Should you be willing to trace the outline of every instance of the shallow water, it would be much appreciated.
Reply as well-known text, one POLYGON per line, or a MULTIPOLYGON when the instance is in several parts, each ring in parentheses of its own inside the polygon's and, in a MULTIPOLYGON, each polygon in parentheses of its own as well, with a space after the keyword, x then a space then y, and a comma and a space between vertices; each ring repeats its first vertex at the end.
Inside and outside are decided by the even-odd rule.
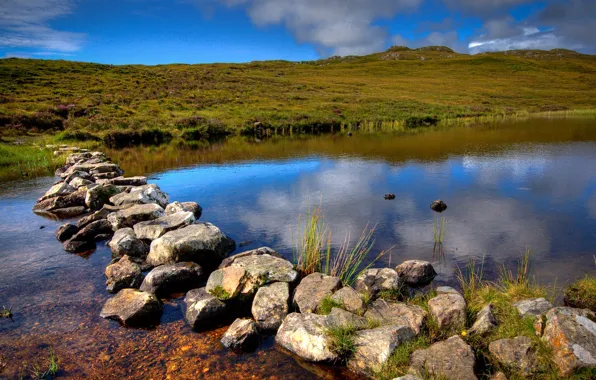
MULTIPOLYGON (((134 148, 107 152, 130 174, 149 175, 173 200, 198 202, 204 210, 202 219, 212 222, 243 246, 238 251, 269 245, 291 259, 299 217, 314 205, 320 205, 337 247, 349 232, 354 239, 367 224, 376 226, 374 252, 394 248, 375 265, 382 266, 413 258, 433 261, 439 273, 438 283, 453 283, 453 269, 473 259, 484 260, 487 276, 494 276, 500 264, 512 268, 529 245, 532 252, 532 273, 541 283, 564 285, 596 270, 594 262, 596 235, 596 120, 534 120, 513 123, 442 130, 431 130, 397 137, 364 135, 275 138, 261 142, 237 138, 213 145, 134 148), (439 215, 428 209, 431 200, 442 198, 449 207, 442 215, 448 220, 442 255, 433 250, 433 223, 439 215), (396 200, 383 200, 384 193, 395 193, 396 200)), ((218 344, 225 327, 204 333, 194 333, 184 324, 179 299, 167 302, 161 326, 153 330, 125 329, 98 316, 107 295, 102 274, 111 256, 103 243, 89 258, 65 253, 52 235, 60 222, 43 219, 29 210, 55 179, 48 177, 0 184, 0 305, 12 305, 15 321, 0 320, 0 364, 8 362, 0 377, 16 377, 27 366, 43 363, 51 346, 61 361, 61 376, 68 378, 281 378, 341 377, 347 374, 328 367, 308 366, 283 353, 268 339, 255 354, 234 355, 218 344)))

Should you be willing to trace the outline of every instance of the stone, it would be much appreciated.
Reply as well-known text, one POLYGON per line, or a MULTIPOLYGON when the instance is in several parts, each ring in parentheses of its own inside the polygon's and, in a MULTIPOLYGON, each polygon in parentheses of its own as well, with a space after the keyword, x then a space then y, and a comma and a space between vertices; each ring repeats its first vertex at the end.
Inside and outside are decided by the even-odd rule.
POLYGON ((64 178, 64 182, 70 184, 74 179, 78 178, 91 181, 92 180, 92 176, 88 173, 83 171, 76 171, 71 173, 71 174, 64 178))
POLYGON ((104 206, 103 208, 99 210, 94 212, 91 214, 80 219, 76 222, 76 226, 79 228, 83 228, 84 227, 88 224, 95 221, 103 219, 106 219, 108 214, 112 212, 114 212, 114 210, 110 210, 108 209, 104 206))
POLYGON ((285 318, 278 331, 275 339, 276 343, 300 357, 306 360, 314 362, 331 362, 338 359, 337 355, 332 352, 329 339, 327 335, 327 325, 325 316, 309 313, 291 313, 285 318))
POLYGON ((189 291, 186 295, 184 301, 186 306, 185 317, 186 320, 193 329, 199 330, 220 321, 222 317, 226 314, 228 308, 225 303, 224 303, 207 292, 206 292, 205 288, 198 288, 189 291))
POLYGON ((137 258, 141 258, 143 259, 147 257, 149 250, 149 246, 139 239, 138 240, 132 228, 123 228, 115 232, 108 245, 111 250, 113 257, 122 257, 126 255, 137 258))
POLYGON ((206 286, 206 291, 221 300, 227 300, 236 298, 241 294, 245 296, 251 295, 253 291, 257 291, 252 287, 245 287, 247 280, 247 274, 245 269, 234 266, 216 270, 210 274, 206 286))
POLYGON ((162 305, 155 295, 138 290, 128 288, 119 291, 115 296, 107 300, 99 315, 103 318, 118 320, 126 326, 137 327, 150 327, 158 324, 162 313, 162 305))
POLYGON ((65 196, 60 196, 49 198, 35 204, 33 208, 34 212, 46 211, 50 211, 54 212, 54 210, 83 206, 85 206, 84 202, 85 198, 86 190, 80 189, 65 196))
POLYGON ((114 171, 115 172, 111 172, 99 173, 95 171, 92 171, 90 172, 95 180, 110 179, 112 179, 118 177, 122 175, 122 173, 114 171))
POLYGON ((61 219, 68 219, 76 217, 85 213, 86 211, 85 207, 81 206, 77 206, 75 207, 61 208, 50 211, 50 213, 54 215, 56 218, 61 219))
POLYGON ((272 249, 268 247, 263 247, 251 250, 240 253, 224 258, 218 268, 221 269, 232 265, 236 259, 244 258, 245 257, 250 256, 263 255, 267 255, 282 259, 284 258, 283 256, 272 249))
POLYGON ((146 185, 132 188, 129 193, 121 193, 110 198, 110 202, 115 205, 132 204, 157 204, 163 208, 167 206, 169 202, 169 196, 164 192, 155 184, 146 185))
POLYGON ((64 196, 72 193, 76 190, 66 182, 59 182, 51 187, 42 197, 37 200, 40 202, 47 199, 56 197, 60 196, 64 196))
POLYGON ((73 236, 79 231, 78 227, 72 224, 64 224, 58 228, 55 234, 57 240, 61 242, 68 240, 73 236))
POLYGON ((61 175, 64 177, 66 177, 76 171, 83 171, 93 175, 93 174, 113 172, 120 175, 124 174, 123 170, 117 165, 113 163, 105 162, 98 162, 96 163, 90 163, 76 164, 71 166, 66 172, 61 175))
POLYGON ((319 273, 312 273, 302 279, 300 283, 296 288, 293 300, 294 305, 298 308, 301 313, 314 313, 317 309, 324 298, 332 296, 334 292, 338 290, 341 286, 341 281, 338 277, 334 277, 319 273))
POLYGON ((444 293, 436 296, 428 301, 428 304, 430 315, 437 321, 439 329, 453 333, 459 333, 465 328, 466 318, 466 304, 465 300, 461 294, 444 293))
POLYGON ((576 369, 583 368, 596 368, 596 317, 595 313, 587 309, 576 309, 568 307, 556 307, 549 310, 546 314, 546 322, 542 339, 545 342, 552 348, 554 362, 558 369, 560 375, 565 377, 571 375, 576 369))
POLYGON ((263 331, 271 331, 276 332, 289 311, 289 298, 290 300, 289 284, 284 282, 278 282, 260 287, 257 291, 252 304, 251 311, 258 328, 263 331))
POLYGON ((541 315, 545 313, 553 307, 551 303, 544 298, 538 298, 534 299, 528 299, 517 302, 512 305, 517 308, 520 316, 524 317, 528 316, 532 317, 536 317, 541 315))
MULTIPOLYGON (((165 234, 151 243, 150 252, 147 258, 148 263, 155 266, 165 264, 172 264, 177 262, 188 261, 196 262, 203 267, 211 268, 217 266, 221 260, 235 250, 235 242, 229 238, 215 226, 211 223, 201 222, 177 230, 171 231, 165 234)), ((134 207, 148 207, 148 205, 134 207)))
POLYGON ((161 298, 168 296, 174 293, 184 293, 191 289, 198 287, 202 273, 202 269, 198 264, 190 262, 183 262, 179 263, 159 266, 153 269, 148 273, 139 289, 154 294, 161 298))
POLYGON ((92 188, 87 191, 85 199, 85 205, 91 210, 97 210, 101 209, 103 205, 109 203, 109 199, 115 195, 120 193, 120 189, 113 185, 103 184, 104 185, 99 185, 92 188))
POLYGON ((255 347, 258 340, 258 333, 256 325, 254 321, 250 319, 244 319, 238 318, 231 325, 223 336, 221 342, 224 346, 233 350, 247 350, 255 347))
POLYGON ((452 287, 446 286, 440 286, 435 289, 435 291, 437 295, 446 294, 454 294, 461 295, 461 293, 452 287))
POLYGON ((428 261, 414 260, 408 260, 399 265, 395 269, 398 274, 405 282, 407 284, 411 286, 421 286, 429 284, 436 276, 437 274, 432 265, 428 261))
POLYGON ((79 230, 80 231, 71 238, 74 240, 82 241, 85 240, 94 240, 98 235, 103 234, 113 234, 113 232, 110 224, 107 220, 103 219, 91 223, 79 230))
POLYGON ((396 271, 390 268, 374 268, 363 271, 356 279, 354 285, 354 289, 361 294, 367 294, 372 297, 375 297, 380 291, 399 291, 403 283, 396 271))
POLYGON ((166 233, 194 223, 196 219, 193 213, 189 212, 181 212, 169 215, 168 215, 152 220, 138 223, 134 225, 134 231, 138 239, 154 240, 162 236, 166 233))
POLYGON ((489 343, 489 352, 502 367, 515 369, 527 377, 533 374, 537 367, 536 355, 532 348, 532 340, 525 336, 520 336, 510 339, 502 339, 489 343))
POLYGON ((498 372, 494 374, 488 379, 491 380, 508 380, 506 376, 503 372, 498 372))
POLYGON ((195 216, 198 221, 202 214, 202 207, 198 203, 194 202, 179 202, 175 201, 167 205, 165 209, 166 215, 170 215, 179 212, 192 212, 195 216))
POLYGON ((108 265, 105 270, 106 284, 106 290, 110 293, 116 293, 125 288, 139 288, 143 280, 142 272, 140 265, 135 262, 128 256, 123 256, 118 262, 108 265))
POLYGON ((447 206, 445 202, 441 200, 436 200, 431 203, 430 207, 433 211, 441 213, 447 209, 447 206))
POLYGON ((379 322, 383 326, 387 325, 400 326, 409 326, 417 336, 419 334, 427 317, 427 312, 419 306, 406 304, 401 302, 394 302, 381 299, 377 299, 369 306, 367 312, 363 315, 366 319, 379 322))
POLYGON ((471 335, 482 335, 490 332, 493 328, 497 326, 497 321, 492 311, 492 304, 488 303, 490 304, 487 305, 477 313, 475 322, 468 332, 471 335))
POLYGON ((359 374, 369 377, 374 377, 377 372, 381 371, 384 365, 398 346, 403 343, 410 340, 414 337, 414 332, 407 326, 385 326, 373 329, 365 330, 357 332, 354 341, 356 348, 354 354, 349 360, 347 364, 349 369, 359 374))
POLYGON ((334 307, 331 311, 327 317, 327 324, 329 328, 352 327, 358 330, 364 329, 368 327, 368 322, 366 318, 362 317, 350 312, 340 308, 334 307))
POLYGON ((421 350, 417 350, 410 356, 410 370, 414 375, 422 377, 425 373, 429 377, 433 377, 444 378, 448 380, 476 380, 477 378, 474 373, 475 361, 474 353, 471 347, 464 342, 459 336, 453 336, 446 340, 435 343, 426 349, 421 350))
POLYGON ((118 186, 139 186, 146 185, 147 183, 147 177, 142 176, 128 177, 123 177, 119 176, 111 179, 108 179, 106 183, 111 184, 118 186))
POLYGON ((423 379, 417 376, 411 375, 412 374, 408 374, 404 376, 403 376, 393 379, 394 380, 423 380, 423 379))
POLYGON ((94 186, 96 184, 95 183, 89 180, 78 177, 77 177, 72 180, 69 183, 70 186, 76 189, 78 189, 85 186, 90 187, 94 186))
POLYGON ((349 286, 345 286, 337 291, 332 295, 331 299, 341 304, 344 309, 350 312, 361 315, 366 311, 366 307, 359 293, 349 286))
POLYGON ((74 240, 72 238, 64 242, 63 247, 66 252, 75 253, 82 253, 95 250, 96 248, 96 244, 94 240, 74 240))
POLYGON ((136 205, 116 212, 110 213, 107 217, 108 222, 112 225, 112 229, 116 231, 122 228, 131 227, 138 223, 159 218, 165 215, 163 208, 156 204, 144 204, 140 205, 136 205))

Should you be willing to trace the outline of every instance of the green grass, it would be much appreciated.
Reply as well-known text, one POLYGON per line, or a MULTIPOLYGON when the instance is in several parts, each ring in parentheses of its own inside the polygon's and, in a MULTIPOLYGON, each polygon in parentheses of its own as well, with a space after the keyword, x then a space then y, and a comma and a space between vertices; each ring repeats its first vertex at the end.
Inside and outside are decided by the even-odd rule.
POLYGON ((48 361, 47 368, 43 367, 41 368, 38 366, 34 366, 31 372, 32 377, 36 379, 54 379, 58 377, 57 375, 59 371, 60 367, 59 366, 59 362, 54 353, 50 348, 48 361))
POLYGON ((344 308, 343 303, 340 302, 332 299, 331 296, 326 296, 321 302, 317 308, 317 314, 326 315, 330 314, 333 308, 344 308))
POLYGON ((437 218, 433 224, 433 237, 435 245, 440 244, 442 244, 444 239, 447 228, 447 221, 445 217, 440 217, 442 218, 437 218))
POLYGON ((338 356, 339 360, 345 362, 353 355, 356 350, 355 337, 357 330, 357 328, 353 326, 339 326, 330 328, 326 331, 329 338, 330 346, 330 350, 338 356))
POLYGON ((53 174, 56 168, 64 163, 64 157, 54 157, 52 150, 44 149, 28 145, 19 145, 0 143, 0 179, 13 179, 43 174, 53 174))
POLYGON ((406 375, 408 371, 410 363, 410 357, 413 352, 419 349, 427 348, 431 343, 429 335, 424 333, 410 341, 405 342, 399 345, 390 357, 388 361, 384 364, 383 369, 374 377, 380 380, 389 380, 406 375))
POLYGON ((587 275, 582 279, 577 281, 566 288, 564 292, 565 300, 565 304, 573 307, 586 308, 596 312, 596 277, 594 276, 587 275))

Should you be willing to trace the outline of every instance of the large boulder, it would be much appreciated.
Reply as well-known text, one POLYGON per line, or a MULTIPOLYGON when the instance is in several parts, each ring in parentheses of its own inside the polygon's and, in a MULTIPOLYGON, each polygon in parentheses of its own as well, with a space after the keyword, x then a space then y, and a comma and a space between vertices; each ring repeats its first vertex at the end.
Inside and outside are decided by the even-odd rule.
POLYGON ((341 281, 339 278, 330 276, 320 273, 312 273, 302 279, 295 291, 293 302, 301 313, 314 313, 325 298, 330 297, 341 287, 341 281))
POLYGON ((116 231, 111 239, 108 243, 108 245, 111 250, 113 257, 121 257, 127 255, 129 256, 143 259, 147 257, 149 250, 149 246, 137 238, 132 228, 123 228, 116 231))
MULTIPOLYGON (((148 263, 155 266, 165 264, 172 264, 177 262, 188 261, 196 262, 202 266, 209 268, 217 265, 228 255, 235 249, 235 242, 229 238, 215 226, 210 223, 201 222, 177 230, 171 231, 165 234, 151 243, 150 252, 147 258, 148 263)), ((148 205, 134 207, 148 207, 148 205)))
POLYGON ((277 330, 288 313, 289 309, 289 301, 290 295, 289 288, 289 284, 284 282, 278 282, 260 287, 257 291, 251 307, 251 311, 255 321, 259 329, 265 331, 277 331, 277 330))
POLYGON ((537 317, 545 313, 553 307, 551 303, 544 298, 537 298, 533 299, 529 299, 518 301, 512 305, 517 308, 520 316, 525 317, 527 316, 532 317, 537 317))
POLYGON ((278 331, 275 339, 278 344, 302 358, 309 361, 318 362, 331 362, 338 359, 337 355, 332 352, 330 342, 327 333, 328 327, 326 321, 326 316, 309 313, 291 313, 285 318, 278 331))
POLYGON ((164 192, 155 184, 151 184, 135 187, 134 187, 127 193, 121 193, 110 198, 110 202, 115 205, 134 204, 157 204, 163 208, 167 206, 169 202, 169 196, 164 192))
POLYGON ((327 316, 327 326, 330 328, 353 328, 359 330, 365 329, 368 327, 369 323, 367 319, 345 310, 340 308, 334 307, 331 311, 327 316))
POLYGON ((199 284, 202 273, 202 269, 198 264, 190 262, 181 262, 179 263, 159 266, 153 269, 148 273, 140 287, 140 290, 155 294, 159 297, 162 298, 174 293, 183 293, 191 289, 196 288, 199 284))
POLYGON ((473 325, 468 332, 468 333, 472 335, 476 334, 481 335, 485 334, 491 331, 495 327, 497 326, 497 321, 492 311, 492 304, 488 303, 490 304, 487 305, 477 313, 476 319, 473 325))
POLYGON ((208 327, 221 321, 222 317, 227 313, 228 309, 227 305, 207 292, 204 288, 198 288, 189 291, 186 295, 184 301, 186 310, 185 313, 185 319, 193 329, 198 330, 208 327))
POLYGON ((527 377, 533 374, 537 367, 536 355, 532 348, 532 340, 525 336, 520 336, 510 339, 502 339, 489 343, 489 351, 492 356, 502 367, 514 369, 527 377))
POLYGON ((248 350, 254 348, 258 340, 258 333, 256 325, 254 321, 250 319, 242 319, 238 318, 231 325, 223 336, 221 342, 224 346, 233 350, 248 350))
POLYGON ((106 290, 110 293, 116 293, 125 288, 139 288, 143 280, 141 268, 139 264, 134 261, 128 256, 123 256, 118 262, 108 265, 105 270, 106 282, 106 290))
POLYGON ((362 299, 361 295, 357 292, 350 286, 345 286, 334 293, 331 298, 332 300, 341 304, 344 309, 350 312, 355 313, 361 315, 366 311, 366 307, 362 299))
POLYGON ((434 279, 437 274, 432 265, 428 261, 414 260, 408 260, 397 266, 396 271, 401 278, 405 281, 405 283, 411 286, 420 286, 428 284, 434 279))
POLYGON ((272 249, 268 247, 263 247, 255 249, 235 254, 228 257, 224 258, 218 268, 221 269, 231 266, 235 261, 235 260, 249 256, 266 255, 282 259, 284 258, 283 256, 272 249))
POLYGON ((374 268, 363 271, 357 278, 354 285, 354 289, 361 294, 366 294, 372 297, 374 297, 382 291, 400 291, 403 282, 396 271, 390 268, 374 268))
POLYGON ((78 177, 75 178, 74 178, 69 182, 68 182, 70 186, 76 189, 83 188, 81 187, 86 187, 89 189, 96 186, 96 184, 92 181, 78 177))
POLYGON ((416 335, 419 334, 427 317, 427 312, 419 306, 404 304, 406 303, 388 301, 381 299, 377 299, 368 307, 367 311, 364 315, 367 319, 379 322, 382 326, 409 326, 416 335))
POLYGON ((49 198, 39 202, 34 205, 33 210, 35 212, 52 211, 50 212, 56 213, 55 209, 56 210, 69 208, 80 207, 84 210, 85 208, 85 202, 86 190, 83 188, 66 195, 49 198))
POLYGON ((165 209, 167 215, 174 214, 180 212, 192 212, 195 216, 196 220, 199 220, 202 214, 202 207, 198 203, 194 202, 179 202, 175 201, 167 205, 165 209))
POLYGON ((118 320, 123 324, 127 326, 140 327, 146 327, 153 326, 158 324, 162 313, 162 305, 155 295, 134 289, 123 289, 115 296, 107 300, 99 315, 103 318, 118 320))
POLYGON ((116 212, 111 213, 107 216, 107 220, 111 223, 113 231, 116 231, 122 228, 131 227, 140 222, 156 219, 165 215, 163 208, 156 204, 151 203, 151 204, 136 205, 116 212))
POLYGON ((55 234, 57 240, 61 242, 63 242, 71 238, 79 231, 78 227, 72 224, 65 224, 60 226, 57 230, 55 234))
POLYGON ((65 182, 60 182, 50 187, 42 197, 37 200, 40 202, 50 198, 58 197, 59 196, 64 196, 73 193, 76 189, 71 186, 65 182))
POLYGON ((426 378, 440 378, 448 380, 476 380, 477 378, 474 373, 475 361, 475 357, 472 348, 468 345, 458 336, 453 336, 447 340, 435 343, 426 349, 415 351, 410 358, 410 371, 415 375, 426 378))
POLYGON ((428 301, 429 312, 438 324, 439 329, 452 333, 459 333, 464 329, 466 321, 466 303, 464 297, 458 293, 442 293, 433 298, 428 301))
POLYGON ((570 376, 576 369, 583 368, 596 368, 596 317, 595 313, 587 309, 576 309, 568 307, 556 307, 549 310, 546 314, 546 323, 542 340, 546 342, 551 348, 553 353, 553 359, 561 376, 570 376))
POLYGON ((101 209, 103 205, 109 203, 109 199, 115 195, 120 193, 120 189, 113 185, 99 185, 92 188, 87 191, 85 199, 85 204, 89 209, 93 210, 97 210, 101 209))
POLYGON ((138 223, 134 225, 134 230, 136 235, 139 239, 154 240, 162 236, 166 233, 194 223, 196 219, 193 213, 189 212, 181 212, 169 215, 168 215, 152 220, 138 223))
POLYGON ((98 220, 87 225, 78 231, 71 239, 79 241, 90 240, 94 240, 98 235, 102 235, 106 234, 109 235, 114 234, 110 224, 107 220, 98 220))
POLYGON ((348 362, 348 368, 355 372, 368 377, 374 377, 376 373, 380 371, 398 346, 414 337, 414 333, 411 328, 404 326, 386 326, 373 329, 360 331, 356 333, 354 341, 356 349, 353 355, 348 362))

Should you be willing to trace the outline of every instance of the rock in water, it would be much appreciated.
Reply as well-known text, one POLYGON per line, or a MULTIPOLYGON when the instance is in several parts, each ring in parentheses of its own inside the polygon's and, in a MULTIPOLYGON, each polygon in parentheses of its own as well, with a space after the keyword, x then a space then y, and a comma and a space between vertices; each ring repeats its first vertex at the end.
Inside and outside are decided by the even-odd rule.
POLYGON ((155 295, 134 289, 123 289, 112 298, 108 299, 103 308, 100 315, 103 318, 118 320, 123 324, 127 326, 138 327, 148 327, 158 325, 162 312, 162 305, 155 295))
POLYGON ((278 344, 304 359, 315 362, 331 362, 338 359, 337 355, 331 351, 330 344, 327 334, 326 316, 309 313, 302 314, 298 313, 290 313, 284 320, 278 331, 275 339, 278 344))
POLYGON ((170 215, 179 212, 192 212, 195 216, 196 220, 199 220, 202 214, 202 207, 195 202, 179 202, 175 201, 167 205, 165 209, 166 215, 170 215))
POLYGON ((76 234, 79 230, 75 225, 69 224, 64 224, 58 228, 55 234, 56 237, 58 241, 63 242, 69 239, 76 234))
POLYGON ((174 264, 158 266, 149 272, 143 281, 140 290, 155 294, 159 297, 165 297, 175 293, 183 293, 198 286, 200 282, 200 278, 202 274, 202 269, 198 264, 190 262, 182 262, 174 264))
POLYGON ((38 202, 44 201, 44 200, 55 197, 68 195, 74 192, 76 189, 71 186, 65 182, 59 182, 51 187, 42 197, 38 199, 38 202))
POLYGON ((162 236, 166 233, 194 223, 196 219, 193 213, 189 212, 181 212, 169 215, 168 215, 152 220, 138 223, 134 225, 134 231, 138 239, 154 240, 162 236))
POLYGON ((413 353, 410 358, 411 370, 416 375, 422 377, 426 374, 432 378, 443 378, 451 380, 478 380, 474 373, 475 361, 475 357, 472 348, 468 345, 458 336, 453 336, 442 342, 435 343, 428 348, 423 350, 418 350, 413 353))
POLYGON ((341 281, 339 278, 330 276, 320 273, 312 273, 302 279, 295 291, 293 302, 297 306, 301 313, 310 313, 315 312, 323 299, 330 296, 341 287, 341 281))
POLYGON ((224 346, 234 350, 249 350, 255 348, 258 341, 258 334, 255 322, 249 319, 243 319, 237 318, 232 324, 223 336, 221 342, 224 346))
POLYGON ((357 278, 354 285, 354 289, 361 294, 367 294, 374 298, 380 291, 400 291, 403 282, 396 271, 390 268, 374 268, 363 271, 357 278))
POLYGON ((172 264, 177 262, 188 261, 196 262, 202 266, 207 268, 216 266, 229 254, 235 249, 235 242, 229 238, 215 226, 210 223, 201 222, 173 231, 171 231, 151 243, 150 252, 147 258, 148 263, 155 266, 165 264, 172 264))
POLYGON ((147 177, 141 176, 137 176, 135 177, 117 177, 110 179, 106 180, 108 184, 112 184, 118 186, 140 186, 147 185, 147 177))
POLYGON ((362 315, 365 311, 366 307, 359 293, 349 286, 345 286, 334 293, 331 298, 332 300, 340 303, 344 309, 350 312, 362 315))
POLYGON ((222 317, 226 315, 228 309, 225 303, 210 294, 203 287, 189 291, 186 295, 184 301, 186 310, 185 313, 185 319, 193 329, 198 330, 205 328, 222 321, 222 317))
POLYGON ((134 204, 157 204, 162 208, 167 206, 169 202, 169 196, 164 192, 155 184, 141 186, 132 188, 129 193, 121 193, 110 198, 110 202, 115 205, 134 204))
POLYGON ((505 368, 512 368, 523 373, 525 377, 532 375, 535 371, 537 366, 536 355, 532 348, 532 341, 530 338, 523 336, 519 336, 512 339, 502 339, 489 343, 489 351, 494 358, 505 368))
POLYGON ((357 373, 373 378, 375 374, 381 370, 393 352, 398 346, 414 337, 414 333, 408 326, 386 326, 373 329, 361 331, 357 333, 354 341, 356 348, 354 355, 348 362, 348 368, 357 373))
POLYGON ((469 331, 470 335, 477 334, 482 335, 490 331, 497 326, 497 321, 495 317, 492 312, 492 304, 489 304, 477 313, 476 320, 473 325, 469 331))
POLYGON ((116 293, 125 288, 137 288, 141 285, 143 278, 140 265, 135 262, 128 256, 124 256, 116 263, 108 265, 105 270, 106 282, 106 290, 110 293, 116 293))
POLYGON ((397 266, 396 271, 401 278, 410 286, 421 286, 426 285, 432 281, 437 274, 432 265, 428 261, 414 260, 408 260, 397 266))
POLYGON ((99 220, 94 222, 93 222, 84 227, 76 234, 71 238, 74 240, 80 241, 89 240, 95 240, 96 236, 103 234, 113 234, 113 232, 110 223, 106 220, 99 220))
POLYGON ((389 193, 391 194, 385 194, 384 197, 385 200, 392 200, 396 198, 395 194, 389 193))
POLYGON ((260 330, 269 331, 277 331, 283 320, 289 312, 289 300, 290 296, 288 283, 282 282, 279 282, 261 287, 258 290, 253 301, 251 311, 257 325, 260 330))
POLYGON ((433 211, 441 213, 447 209, 447 207, 446 203, 441 200, 436 200, 431 203, 430 207, 433 211))
POLYGON ((544 298, 538 298, 534 299, 529 299, 520 301, 513 304, 513 306, 517 308, 520 316, 525 317, 525 316, 536 317, 545 313, 553 307, 551 303, 544 298))
POLYGON ((115 195, 120 193, 120 189, 113 185, 99 185, 87 191, 85 199, 85 203, 88 208, 92 210, 97 210, 101 209, 104 204, 108 203, 110 198, 115 195))
POLYGON ((443 293, 433 298, 428 301, 428 305, 430 313, 437 322, 440 329, 454 333, 459 333, 464 329, 466 320, 466 304, 465 300, 461 294, 447 293, 443 293))
POLYGON ((72 238, 64 242, 63 247, 66 252, 75 253, 82 253, 95 250, 96 248, 96 244, 94 240, 76 240, 72 238))
POLYGON ((400 302, 392 302, 381 299, 377 299, 369 306, 367 311, 363 316, 369 320, 376 321, 382 325, 397 326, 409 326, 417 336, 419 334, 423 326, 427 316, 427 312, 419 306, 410 305, 400 302))
POLYGON ((553 354, 553 360, 558 368, 560 376, 570 376, 576 369, 583 368, 596 368, 596 318, 595 313, 587 309, 575 309, 567 307, 556 307, 549 310, 546 314, 546 323, 542 340, 546 342, 552 348, 553 354))
POLYGON ((149 246, 139 239, 138 240, 132 228, 122 228, 115 232, 111 240, 108 244, 111 250, 113 257, 121 257, 127 255, 133 257, 144 259, 147 257, 149 250, 149 246))
POLYGON ((107 220, 111 223, 113 231, 116 231, 122 228, 131 227, 138 223, 159 218, 165 215, 163 208, 156 204, 151 203, 149 204, 136 205, 116 212, 111 213, 107 216, 107 220))

